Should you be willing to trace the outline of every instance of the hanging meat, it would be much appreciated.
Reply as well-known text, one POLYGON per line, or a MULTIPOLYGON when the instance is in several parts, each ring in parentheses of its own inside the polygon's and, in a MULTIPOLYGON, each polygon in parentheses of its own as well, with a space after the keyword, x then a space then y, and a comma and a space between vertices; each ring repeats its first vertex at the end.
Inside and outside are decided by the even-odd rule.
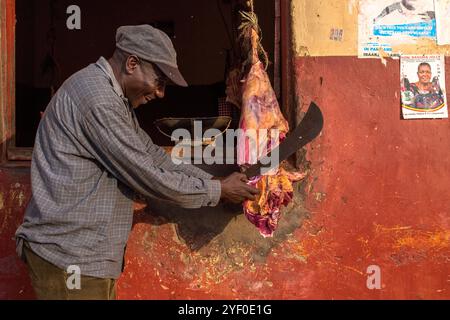
MULTIPOLYGON (((258 159, 265 155, 278 145, 286 136, 289 130, 289 124, 283 116, 266 70, 267 56, 262 48, 258 34, 259 30, 256 17, 253 13, 249 14, 244 13, 243 17, 247 22, 241 26, 241 39, 244 43, 243 47, 250 45, 248 58, 239 69, 234 70, 230 73, 227 84, 228 101, 240 107, 241 111, 240 127, 242 135, 238 142, 238 164, 244 168, 254 163, 258 159), (273 132, 278 132, 278 139, 273 139, 273 132), (266 65, 260 59, 261 55, 265 61, 266 65)), ((258 188, 261 192, 260 196, 254 201, 248 201, 244 203, 244 212, 249 221, 257 227, 262 236, 271 238, 277 228, 281 213, 281 208, 292 202, 294 192, 293 183, 304 178, 305 174, 297 173, 290 173, 280 167, 263 176, 259 176, 252 179, 249 184, 258 188)))

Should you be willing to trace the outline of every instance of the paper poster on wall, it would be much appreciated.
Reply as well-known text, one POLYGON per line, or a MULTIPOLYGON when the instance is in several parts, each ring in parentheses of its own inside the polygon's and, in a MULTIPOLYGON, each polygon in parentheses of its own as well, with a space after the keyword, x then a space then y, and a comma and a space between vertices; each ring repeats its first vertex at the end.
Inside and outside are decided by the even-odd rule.
POLYGON ((448 112, 445 85, 445 61, 443 55, 406 55, 401 57, 401 91, 403 115, 405 119, 448 118, 448 112))
POLYGON ((438 45, 445 45, 450 44, 450 0, 434 0, 435 2, 436 21, 437 25, 437 39, 438 45))
POLYGON ((360 58, 371 58, 380 56, 380 50, 391 56, 398 56, 398 53, 392 51, 393 46, 403 44, 415 44, 419 38, 427 38, 436 40, 436 19, 434 5, 434 0, 360 0, 359 25, 359 44, 358 48, 360 58))

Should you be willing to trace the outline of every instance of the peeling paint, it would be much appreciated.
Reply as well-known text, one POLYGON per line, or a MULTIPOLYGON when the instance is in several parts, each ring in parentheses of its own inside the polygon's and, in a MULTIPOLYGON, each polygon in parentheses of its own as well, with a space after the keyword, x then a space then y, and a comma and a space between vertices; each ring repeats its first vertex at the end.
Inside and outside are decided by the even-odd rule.
POLYGON ((415 263, 429 259, 437 260, 444 259, 450 247, 450 230, 441 229, 431 230, 419 230, 409 226, 402 226, 386 227, 375 223, 374 227, 373 236, 369 238, 360 237, 358 240, 361 244, 365 253, 366 257, 371 257, 373 250, 382 251, 398 265, 403 265, 409 263, 415 263))
POLYGON ((300 56, 304 57, 311 56, 311 53, 310 55, 308 47, 304 46, 300 46, 297 51, 297 55, 300 56))
POLYGON ((283 247, 285 251, 285 256, 288 258, 297 260, 303 263, 307 263, 308 262, 308 258, 310 254, 307 252, 303 244, 296 239, 289 239, 283 246, 283 247))
POLYGON ((393 52, 400 52, 403 54, 443 54, 449 57, 450 53, 450 45, 438 46, 434 40, 430 39, 425 38, 421 39, 417 39, 414 43, 409 44, 405 44, 393 46, 393 52))
POLYGON ((387 59, 389 58, 389 54, 384 51, 383 48, 379 48, 378 52, 380 60, 381 60, 382 64, 386 67, 387 67, 387 59))
POLYGON ((395 240, 394 248, 401 248, 403 247, 415 249, 434 250, 439 250, 448 249, 450 246, 450 231, 436 231, 432 232, 420 231, 415 231, 413 230, 395 240))
POLYGON ((344 265, 343 267, 356 273, 362 276, 364 276, 364 273, 361 271, 353 267, 344 265))
POLYGON ((316 192, 318 193, 314 193, 315 200, 319 202, 321 202, 326 198, 326 194, 321 192, 316 192))
POLYGON ((11 190, 10 193, 9 198, 10 196, 11 205, 14 207, 24 207, 25 197, 23 190, 17 189, 15 190, 11 190))

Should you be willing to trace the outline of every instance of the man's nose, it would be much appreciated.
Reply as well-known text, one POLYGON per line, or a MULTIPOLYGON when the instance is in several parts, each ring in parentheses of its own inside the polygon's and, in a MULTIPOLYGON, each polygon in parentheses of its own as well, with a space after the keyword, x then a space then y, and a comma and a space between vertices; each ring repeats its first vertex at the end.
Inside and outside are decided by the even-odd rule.
POLYGON ((156 91, 156 96, 161 99, 164 98, 165 94, 165 88, 163 87, 159 88, 157 88, 156 91))

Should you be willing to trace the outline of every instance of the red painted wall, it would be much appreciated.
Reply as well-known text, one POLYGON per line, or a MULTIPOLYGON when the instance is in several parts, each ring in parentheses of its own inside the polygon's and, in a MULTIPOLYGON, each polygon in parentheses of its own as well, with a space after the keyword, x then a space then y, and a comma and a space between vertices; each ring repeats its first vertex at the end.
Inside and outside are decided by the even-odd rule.
POLYGON ((9 299, 29 299, 34 297, 33 292, 26 270, 26 266, 17 257, 15 253, 15 242, 13 238, 16 230, 22 221, 25 208, 29 200, 31 194, 29 169, 8 169, 0 168, 0 300, 9 299))
MULTIPOLYGON (((307 157, 311 167, 309 180, 300 186, 305 194, 305 206, 310 218, 303 219, 306 215, 295 215, 300 208, 300 198, 289 214, 302 222, 292 234, 273 242, 257 238, 246 238, 248 231, 237 233, 247 222, 239 216, 228 223, 223 232, 228 237, 215 239, 201 250, 193 251, 177 235, 179 226, 146 210, 144 205, 136 205, 135 222, 128 246, 125 272, 119 282, 118 297, 122 299, 409 299, 450 299, 449 267, 450 225, 449 167, 450 129, 449 120, 427 120, 407 121, 401 120, 399 98, 399 61, 389 61, 386 67, 376 60, 336 57, 332 58, 300 58, 296 60, 298 108, 305 109, 311 99, 321 105, 325 118, 325 126, 322 136, 309 146, 307 157), (381 267, 382 289, 370 291, 366 285, 366 270, 371 264, 381 267)), ((33 298, 25 268, 15 256, 12 236, 21 219, 30 194, 28 170, 0 170, 0 299, 33 298)), ((447 61, 447 78, 450 79, 450 65, 447 61)))
MULTIPOLYGON (((303 109, 313 99, 323 108, 326 124, 323 135, 313 146, 308 156, 312 164, 313 187, 308 198, 308 208, 314 213, 309 226, 299 232, 303 245, 312 255, 308 266, 313 271, 315 285, 309 291, 309 297, 342 298, 370 298, 397 299, 450 298, 449 258, 450 254, 450 196, 448 192, 450 185, 449 175, 450 155, 450 120, 401 120, 399 78, 399 62, 390 59, 386 68, 379 60, 362 60, 355 58, 297 58, 298 94, 303 109), (381 266, 383 290, 371 293, 363 287, 363 274, 370 264, 381 266), (309 228, 321 230, 316 237, 307 236, 309 228)), ((447 59, 446 76, 450 77, 450 65, 447 59)))

